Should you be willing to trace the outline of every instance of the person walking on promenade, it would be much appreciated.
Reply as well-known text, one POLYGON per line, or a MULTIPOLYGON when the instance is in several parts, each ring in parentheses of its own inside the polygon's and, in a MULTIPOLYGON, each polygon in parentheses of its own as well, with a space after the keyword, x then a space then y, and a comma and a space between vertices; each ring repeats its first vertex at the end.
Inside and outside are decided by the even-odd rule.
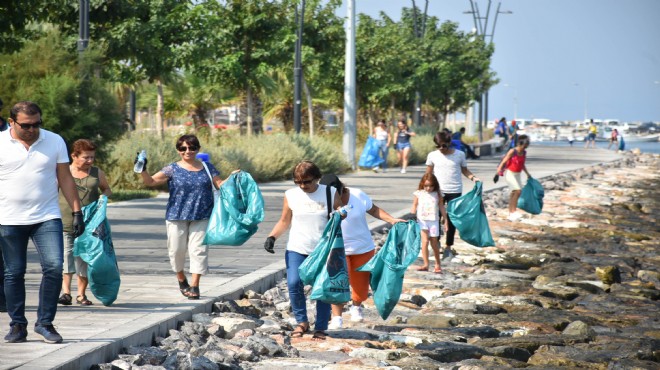
POLYGON ((517 124, 515 120, 511 120, 511 125, 509 128, 509 148, 512 148, 516 146, 516 143, 518 139, 518 135, 517 131, 518 129, 517 124))
MULTIPOLYGON (((385 120, 380 120, 377 125, 374 129, 373 137, 379 142, 379 154, 383 160, 382 169, 383 173, 387 172, 387 162, 388 152, 391 141, 391 135, 387 127, 385 120)), ((378 173, 379 168, 377 165, 373 170, 378 173)))
MULTIPOLYGON (((328 209, 326 194, 326 185, 318 184, 321 177, 321 171, 315 163, 306 160, 299 163, 293 168, 293 176, 295 187, 286 191, 284 197, 281 216, 269 234, 264 244, 264 249, 270 253, 274 253, 275 242, 286 230, 290 229, 285 255, 285 260, 287 275, 287 283, 292 311, 296 321, 297 325, 291 334, 291 338, 299 338, 311 328, 307 314, 304 287, 299 275, 299 267, 314 250, 320 241, 324 229, 328 221, 328 215, 332 210, 341 207, 341 200, 335 196, 336 190, 330 187, 330 202, 333 209, 328 209)), ((316 314, 315 331, 313 335, 313 340, 325 340, 330 316, 330 304, 320 301, 316 301, 316 314)))
MULTIPOLYGON (((75 183, 80 200, 83 207, 97 201, 101 195, 111 196, 112 192, 104 172, 97 167, 93 166, 97 147, 91 140, 80 139, 73 142, 71 156, 72 162, 69 168, 75 183)), ((80 305, 92 305, 92 301, 88 300, 85 292, 88 284, 87 273, 87 264, 79 257, 74 257, 73 253, 74 241, 72 219, 69 215, 71 210, 62 193, 60 191, 59 203, 62 214, 64 249, 64 257, 62 291, 63 292, 58 301, 59 305, 72 305, 71 283, 74 272, 77 276, 77 293, 76 302, 80 305)))
POLYGON ((522 187, 521 178, 521 172, 524 171, 528 177, 531 177, 526 168, 525 162, 526 158, 526 149, 529 145, 530 141, 527 135, 521 135, 518 140, 518 145, 514 148, 509 150, 498 166, 498 173, 502 173, 506 168, 505 179, 511 191, 508 208, 509 212, 508 221, 516 221, 523 217, 521 213, 517 212, 517 203, 520 196, 522 187))
POLYGON ((154 187, 167 183, 169 190, 169 197, 166 209, 167 246, 171 266, 177 277, 180 292, 189 299, 200 299, 199 285, 201 276, 208 273, 208 245, 203 244, 208 221, 213 210, 214 202, 212 186, 219 188, 224 181, 220 176, 219 171, 210 163, 204 163, 197 159, 196 155, 201 147, 198 139, 195 135, 187 134, 178 138, 175 145, 180 157, 179 161, 168 164, 153 176, 148 173, 146 160, 141 176, 143 183, 147 186, 154 187), (190 285, 184 272, 186 252, 188 252, 190 263, 191 282, 190 285))
POLYGON ((588 130, 588 135, 586 140, 585 141, 585 148, 589 148, 590 143, 592 148, 595 148, 595 143, 598 130, 597 126, 594 124, 593 119, 590 119, 590 124, 588 130))
POLYGON ((442 273, 439 243, 439 238, 442 233, 439 220, 441 214, 444 221, 444 229, 448 230, 448 219, 442 196, 437 178, 431 173, 425 173, 422 177, 417 190, 413 193, 414 197, 411 213, 416 214, 421 233, 421 248, 423 261, 423 265, 417 268, 417 271, 429 271, 429 257, 428 244, 430 243, 435 259, 435 264, 434 273, 442 273))
POLYGON ((613 144, 614 144, 614 149, 617 150, 618 150, 618 138, 619 134, 617 129, 615 128, 613 129, 612 130, 610 140, 608 146, 608 151, 613 144))
POLYGON ((75 184, 68 166, 69 160, 66 145, 61 136, 41 128, 43 115, 38 105, 29 101, 20 101, 10 109, 10 128, 0 134, 0 187, 3 191, 0 202, 0 248, 4 262, 4 289, 8 314, 11 319, 9 332, 3 339, 8 343, 26 342, 28 321, 25 315, 25 280, 28 239, 33 241, 40 259, 42 274, 34 332, 40 335, 46 343, 60 343, 63 339, 53 325, 57 310, 58 298, 62 284, 63 234, 60 208, 58 202, 58 185, 73 212, 72 228, 74 237, 81 235, 84 230, 83 216, 75 184))
POLYGON ((494 134, 502 138, 503 139, 503 143, 507 143, 506 142, 508 138, 508 129, 505 116, 504 118, 503 116, 498 122, 494 131, 494 134))
MULTIPOLYGON (((426 173, 433 173, 439 182, 441 193, 445 204, 451 200, 462 196, 462 185, 461 174, 474 182, 480 181, 467 167, 466 155, 461 151, 451 148, 451 134, 441 131, 434 136, 434 142, 439 149, 431 152, 427 155, 426 166, 427 164, 426 173)), ((446 236, 445 251, 447 252, 452 251, 456 229, 450 218, 447 217, 448 225, 446 236)))
POLYGON ((405 174, 407 169, 410 152, 411 148, 410 137, 417 135, 414 132, 410 131, 408 126, 406 122, 402 119, 397 122, 398 131, 395 140, 395 147, 397 151, 398 163, 401 167, 401 173, 405 174))
POLYGON ((470 146, 462 140, 462 137, 465 133, 466 129, 463 127, 461 127, 458 132, 453 133, 452 136, 452 140, 457 140, 459 141, 461 146, 460 150, 461 150, 467 153, 467 158, 470 159, 478 159, 481 157, 477 155, 476 155, 470 146))
MULTIPOLYGON (((361 272, 355 270, 366 263, 375 255, 375 246, 369 229, 366 215, 368 214, 376 218, 392 224, 406 221, 394 217, 384 210, 378 207, 366 193, 359 189, 345 186, 336 175, 324 175, 319 184, 335 187, 342 205, 349 205, 350 210, 342 221, 341 226, 349 278, 349 283, 351 287, 351 295, 352 305, 349 311, 353 322, 363 322, 363 311, 362 304, 368 297, 369 285, 371 276, 369 272, 361 272)), ((342 313, 344 308, 344 304, 332 304, 332 317, 328 329, 339 329, 343 327, 342 313)))

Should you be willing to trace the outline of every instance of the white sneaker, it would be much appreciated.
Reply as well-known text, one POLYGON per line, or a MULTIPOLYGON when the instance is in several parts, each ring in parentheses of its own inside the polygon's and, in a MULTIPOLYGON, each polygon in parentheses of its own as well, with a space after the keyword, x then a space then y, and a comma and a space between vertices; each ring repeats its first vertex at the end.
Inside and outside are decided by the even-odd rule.
POLYGON ((405 169, 401 169, 400 173, 405 174, 406 174, 406 170, 405 169))
POLYGON ((507 219, 510 221, 514 222, 520 220, 518 219, 522 218, 522 214, 518 213, 519 212, 514 212, 509 215, 507 219))
POLYGON ((343 320, 341 316, 333 316, 328 326, 328 329, 331 330, 341 329, 343 325, 343 320))
POLYGON ((362 312, 363 309, 362 306, 351 306, 350 310, 349 311, 351 315, 351 321, 356 322, 361 322, 364 320, 362 312))
POLYGON ((372 168, 373 172, 378 173, 380 168, 381 167, 377 166, 372 168))

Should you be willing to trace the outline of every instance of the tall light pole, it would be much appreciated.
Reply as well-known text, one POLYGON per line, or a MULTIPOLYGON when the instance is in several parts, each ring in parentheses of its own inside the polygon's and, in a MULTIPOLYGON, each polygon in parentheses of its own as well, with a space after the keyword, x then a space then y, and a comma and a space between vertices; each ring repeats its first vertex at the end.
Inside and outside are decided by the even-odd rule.
MULTIPOLYGON (((424 12, 422 18, 421 25, 419 24, 416 5, 415 0, 412 0, 413 10, 413 24, 415 37, 421 41, 424 37, 427 17, 428 5, 428 0, 426 0, 424 12)), ((414 120, 414 125, 419 126, 421 123, 421 113, 422 97, 418 82, 416 88, 415 95, 414 120)))
POLYGON ((501 85, 504 87, 509 87, 513 89, 514 90, 513 105, 513 119, 518 119, 517 115, 518 95, 518 91, 516 86, 505 83, 505 84, 501 85))
POLYGON ((351 165, 352 169, 356 169, 355 162, 356 130, 357 109, 356 104, 356 77, 355 54, 355 42, 356 38, 355 21, 355 0, 348 0, 347 6, 346 43, 345 69, 344 104, 344 122, 343 145, 343 150, 347 160, 351 165))
MULTIPOLYGON (((482 16, 478 5, 477 0, 470 0, 471 10, 463 12, 466 14, 472 14, 477 34, 487 43, 492 45, 498 17, 499 14, 513 14, 513 11, 500 11, 501 2, 498 3, 493 24, 490 33, 488 33, 488 23, 491 11, 492 0, 488 0, 487 8, 484 16, 482 16)), ((483 142, 483 127, 484 121, 488 121, 488 108, 489 88, 488 86, 479 100, 480 105, 479 112, 479 140, 483 142)))
POLYGON ((305 0, 301 0, 300 11, 299 13, 296 6, 296 19, 298 24, 297 35, 297 39, 295 47, 294 72, 294 129, 297 135, 301 130, 301 104, 302 96, 301 98, 302 80, 302 67, 301 54, 303 31, 304 22, 305 0))
POLYGON ((79 39, 77 44, 77 48, 78 52, 82 54, 86 49, 88 45, 89 39, 89 0, 79 0, 79 39))

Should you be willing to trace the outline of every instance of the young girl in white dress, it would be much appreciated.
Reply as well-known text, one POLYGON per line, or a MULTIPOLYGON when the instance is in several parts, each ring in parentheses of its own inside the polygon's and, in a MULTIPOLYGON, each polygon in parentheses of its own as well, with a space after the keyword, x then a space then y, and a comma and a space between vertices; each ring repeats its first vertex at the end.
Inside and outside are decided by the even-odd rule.
POLYGON ((439 223, 439 215, 441 214, 444 221, 444 227, 446 230, 448 221, 446 211, 437 178, 431 173, 427 173, 423 175, 418 187, 418 190, 413 193, 414 197, 411 213, 416 214, 421 233, 421 248, 423 260, 423 265, 417 268, 418 271, 429 271, 429 259, 428 244, 430 243, 433 250, 436 263, 434 273, 442 273, 439 245, 439 237, 442 232, 439 223))

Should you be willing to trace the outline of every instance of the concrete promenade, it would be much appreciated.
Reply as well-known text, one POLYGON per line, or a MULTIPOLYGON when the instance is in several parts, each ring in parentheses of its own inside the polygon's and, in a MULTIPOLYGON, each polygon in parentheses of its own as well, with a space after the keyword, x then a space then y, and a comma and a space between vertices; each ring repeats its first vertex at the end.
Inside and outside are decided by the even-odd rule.
MULTIPOLYGON (((190 319, 193 313, 210 312, 214 301, 225 298, 236 298, 246 289, 265 290, 284 276, 284 261, 283 257, 286 235, 276 242, 276 252, 273 256, 263 251, 263 241, 280 216, 284 190, 295 185, 290 181, 260 184, 266 207, 266 218, 253 238, 241 247, 211 247, 209 259, 210 273, 201 279, 202 300, 196 301, 186 300, 179 292, 175 276, 170 268, 166 250, 164 217, 167 194, 152 199, 129 201, 111 204, 108 210, 122 281, 118 299, 111 307, 103 307, 89 291, 88 298, 94 302, 94 306, 59 306, 55 325, 64 339, 63 344, 46 344, 33 331, 41 277, 38 257, 33 246, 28 249, 28 272, 26 276, 28 331, 28 342, 15 344, 0 343, 0 369, 85 369, 94 364, 114 359, 122 347, 143 344, 150 345, 155 336, 163 336, 180 321, 190 319)), ((376 174, 368 170, 340 176, 347 186, 360 188, 370 195, 376 204, 397 217, 407 214, 412 203, 412 194, 427 166, 411 166, 406 174, 400 174, 398 168, 376 174)), ((537 147, 533 146, 529 150, 527 165, 532 176, 539 178, 615 160, 621 157, 614 152, 598 149, 537 147)), ((505 186, 504 180, 494 185, 492 181, 500 156, 468 161, 468 166, 484 183, 485 191, 505 186)), ((0 328, 3 338, 9 328, 9 319, 7 313, 0 313, 0 328)), ((382 222, 369 216, 372 230, 382 227, 382 222)), ((464 178, 464 193, 472 188, 471 182, 464 178)), ((75 297, 75 282, 71 292, 75 297)))

